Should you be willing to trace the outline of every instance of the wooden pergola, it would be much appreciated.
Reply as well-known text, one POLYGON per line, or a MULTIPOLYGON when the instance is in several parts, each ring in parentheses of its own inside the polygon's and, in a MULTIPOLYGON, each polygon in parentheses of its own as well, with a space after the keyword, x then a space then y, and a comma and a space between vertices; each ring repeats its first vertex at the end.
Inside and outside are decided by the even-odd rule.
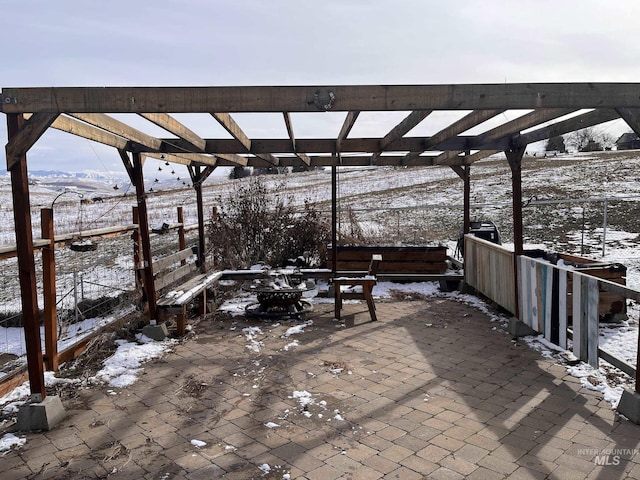
POLYGON ((512 174, 515 255, 522 254, 522 211, 521 160, 528 144, 621 118, 640 136, 640 83, 562 83, 522 84, 395 85, 383 86, 268 86, 246 87, 124 87, 2 88, 0 110, 7 117, 8 139, 6 146, 7 169, 11 175, 17 252, 31 394, 45 396, 36 289, 36 278, 27 171, 27 152, 50 127, 115 148, 136 190, 144 267, 145 291, 154 293, 148 297, 151 318, 155 318, 155 300, 143 171, 145 156, 187 166, 196 194, 198 209, 200 266, 204 269, 204 215, 202 205, 202 184, 217 166, 269 167, 280 166, 332 167, 333 194, 333 246, 337 245, 336 172, 340 166, 450 166, 464 181, 464 232, 469 230, 470 166, 496 152, 505 152, 512 174), (337 138, 296 138, 291 113, 347 112, 337 138), (238 113, 282 113, 288 138, 251 139, 231 115, 238 113), (381 138, 353 138, 349 135, 361 112, 383 112, 405 111, 408 115, 381 138), (183 113, 203 113, 211 115, 230 134, 231 138, 204 138, 171 115, 183 113), (429 136, 406 137, 407 133, 435 111, 464 111, 468 113, 429 136), (172 134, 165 139, 151 136, 110 115, 136 114, 172 134), (528 110, 525 114, 478 134, 464 133, 510 110, 528 110))

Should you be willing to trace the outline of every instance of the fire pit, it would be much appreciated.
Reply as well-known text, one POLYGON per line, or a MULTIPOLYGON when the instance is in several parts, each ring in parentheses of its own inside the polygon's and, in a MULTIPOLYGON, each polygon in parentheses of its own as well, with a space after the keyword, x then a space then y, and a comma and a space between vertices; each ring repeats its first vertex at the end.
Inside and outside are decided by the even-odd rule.
POLYGON ((316 287, 312 282, 303 282, 300 272, 285 270, 273 270, 265 273, 263 277, 244 284, 242 290, 257 294, 257 302, 249 304, 245 308, 246 313, 250 316, 270 319, 277 318, 299 318, 303 315, 313 310, 311 303, 302 299, 303 293, 316 287))

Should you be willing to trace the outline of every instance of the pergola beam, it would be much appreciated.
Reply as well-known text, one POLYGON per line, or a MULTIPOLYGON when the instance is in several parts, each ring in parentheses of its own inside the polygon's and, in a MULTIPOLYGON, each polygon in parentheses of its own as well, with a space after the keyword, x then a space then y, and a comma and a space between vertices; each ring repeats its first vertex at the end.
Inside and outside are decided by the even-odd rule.
POLYGON ((473 140, 469 142, 469 149, 478 149, 478 147, 496 140, 513 135, 521 131, 574 112, 576 109, 541 109, 535 110, 513 120, 496 127, 478 136, 473 140))
POLYGON ((418 110, 411 113, 384 136, 379 143, 380 152, 377 152, 372 155, 372 163, 375 163, 381 152, 385 150, 406 134, 428 116, 433 112, 430 110, 418 110))
POLYGON ((636 134, 640 136, 640 111, 636 109, 631 109, 624 107, 619 107, 615 109, 615 110, 619 116, 623 119, 636 134))
MULTIPOLYGON (((226 113, 210 113, 227 131, 236 141, 240 142, 244 150, 242 153, 246 152, 251 153, 266 161, 269 165, 279 165, 279 159, 269 152, 259 153, 252 152, 252 142, 249 138, 231 116, 230 114, 226 113)), ((236 152, 227 152, 231 154, 236 152)))
POLYGON ((579 115, 575 117, 549 125, 528 133, 517 136, 513 140, 514 147, 525 145, 564 134, 610 121, 619 118, 618 113, 613 109, 598 109, 587 113, 579 115))
POLYGON ((301 161, 305 166, 310 166, 310 159, 305 153, 299 152, 296 146, 296 141, 293 129, 293 125, 290 116, 289 112, 283 112, 283 115, 288 135, 292 145, 293 150, 295 154, 301 161))
POLYGON ((9 171, 17 161, 18 162, 44 133, 55 120, 58 115, 53 113, 38 113, 31 116, 28 120, 24 121, 20 129, 15 132, 13 136, 9 140, 5 148, 6 153, 7 169, 9 171))
POLYGON ((335 150, 338 154, 342 151, 343 145, 348 135, 355 123, 360 112, 358 111, 349 111, 346 116, 338 136, 335 143, 335 150))
POLYGON ((241 143, 244 148, 247 152, 251 151, 251 141, 241 128, 235 121, 230 114, 226 113, 210 113, 230 135, 235 139, 241 143))
POLYGON ((203 151, 206 145, 206 141, 179 121, 165 113, 140 113, 139 115, 167 131, 181 138, 193 146, 194 149, 198 151, 203 151))
POLYGON ((423 147, 420 151, 411 151, 406 156, 407 162, 418 156, 423 152, 435 147, 449 139, 454 137, 504 112, 504 108, 500 110, 480 110, 474 111, 436 133, 431 137, 425 140, 423 147))
POLYGON ((235 87, 69 87, 3 88, 1 97, 2 111, 8 113, 48 112, 53 113, 75 112, 80 113, 184 113, 279 112, 362 111, 464 110, 494 109, 581 108, 614 108, 619 107, 640 108, 640 83, 518 83, 512 84, 405 85, 326 86, 257 86, 235 87))
POLYGON ((66 116, 62 115, 56 119, 52 125, 52 128, 62 131, 106 145, 119 149, 126 149, 128 144, 128 140, 122 137, 66 116))
POLYGON ((81 121, 111 133, 125 138, 131 141, 156 151, 162 151, 163 142, 159 139, 146 134, 114 118, 102 113, 69 113, 69 115, 81 121))

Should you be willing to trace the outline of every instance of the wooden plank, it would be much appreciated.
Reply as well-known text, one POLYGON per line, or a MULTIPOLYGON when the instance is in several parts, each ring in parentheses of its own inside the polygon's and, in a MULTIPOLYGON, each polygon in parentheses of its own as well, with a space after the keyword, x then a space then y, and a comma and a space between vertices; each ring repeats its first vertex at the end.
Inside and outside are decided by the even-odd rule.
POLYGON ((103 113, 67 113, 71 116, 88 124, 140 144, 157 151, 161 150, 163 142, 159 139, 155 138, 129 126, 122 122, 103 113))
MULTIPOLYGON (((214 167, 221 166, 217 156, 206 154, 189 153, 171 154, 147 153, 146 156, 154 158, 188 166, 193 165, 204 165, 214 167)), ((238 159, 246 165, 246 158, 236 155, 224 155, 230 159, 238 159)), ((225 161, 225 166, 229 166, 231 164, 233 166, 240 165, 242 164, 230 161, 225 161)))
POLYGON ((301 161, 303 165, 307 166, 311 166, 311 160, 307 154, 298 151, 296 144, 296 140, 294 134, 292 121, 289 112, 283 112, 283 115, 288 135, 294 152, 297 158, 301 161))
POLYGON ((38 113, 31 116, 16 133, 12 135, 5 147, 7 167, 7 171, 11 170, 14 164, 19 161, 44 133, 59 115, 50 113, 38 113))
POLYGON ((338 154, 342 151, 343 145, 348 135, 356 121, 360 111, 356 110, 357 111, 349 111, 346 116, 335 143, 335 150, 338 154))
MULTIPOLYGON (((251 140, 251 153, 255 154, 276 152, 280 154, 296 155, 289 139, 281 138, 257 138, 251 140)), ((297 151, 309 154, 317 154, 328 155, 334 152, 336 148, 336 140, 325 138, 297 138, 296 143, 297 151)), ((244 154, 248 152, 238 140, 231 138, 206 138, 207 145, 204 153, 213 154, 222 154, 227 153, 244 154)), ((345 138, 341 143, 340 153, 348 153, 374 152, 379 150, 379 138, 345 138)), ((393 149, 388 151, 404 152, 414 149, 421 149, 428 137, 402 137, 393 144, 393 149)), ((467 149, 468 143, 476 138, 476 136, 458 136, 447 140, 438 147, 442 150, 456 150, 463 151, 467 149)), ((189 144, 180 139, 170 138, 163 138, 163 152, 179 154, 189 150, 189 144)), ((478 149, 487 150, 498 149, 491 143, 477 147, 478 149)), ((142 151, 149 151, 148 147, 141 146, 142 151)), ((499 150, 503 148, 501 144, 499 150)))
POLYGON ((437 146, 441 143, 482 123, 505 111, 501 109, 499 110, 477 110, 468 114, 459 120, 446 127, 435 134, 424 142, 423 149, 419 151, 412 151, 405 155, 404 162, 408 162, 418 156, 423 152, 437 146))
POLYGON ((552 265, 538 264, 542 274, 542 281, 540 286, 544 305, 542 319, 542 328, 541 330, 546 340, 551 341, 551 320, 553 289, 553 269, 552 265))
POLYGON ((139 115, 171 133, 183 139, 187 142, 192 145, 195 150, 203 151, 206 146, 206 141, 179 121, 165 113, 139 113, 139 115))
POLYGON ((559 341, 558 345, 563 349, 567 349, 567 329, 568 325, 567 318, 567 271, 563 269, 556 269, 559 273, 559 292, 558 296, 559 310, 559 341))
POLYGON ((640 135, 640 112, 624 107, 618 107, 614 109, 618 115, 622 118, 637 135, 640 135))
POLYGON ((598 280, 594 278, 588 278, 587 281, 588 308, 587 323, 588 358, 588 364, 595 368, 599 368, 598 355, 599 318, 598 311, 599 292, 598 285, 598 280))
MULTIPOLYGON (((519 307, 518 316, 519 320, 529 326, 528 314, 529 310, 527 304, 529 293, 526 287, 526 276, 525 274, 527 266, 527 258, 523 256, 519 256, 517 260, 518 264, 518 276, 517 280, 518 284, 518 303, 519 307)), ((466 275, 466 268, 465 273, 466 275)))
POLYGON ((572 113, 576 109, 539 109, 526 114, 511 121, 507 122, 484 133, 469 141, 469 149, 475 149, 484 144, 497 140, 501 138, 510 136, 521 131, 557 118, 572 113))
POLYGON ((530 294, 531 301, 530 306, 530 327, 537 332, 540 332, 539 319, 539 307, 537 299, 538 298, 537 291, 538 286, 537 277, 537 271, 535 262, 529 262, 528 278, 528 282, 530 294))
POLYGON ((13 391, 15 389, 25 383, 29 379, 27 371, 27 365, 22 366, 17 368, 11 372, 7 374, 3 375, 2 379, 0 382, 0 397, 2 397, 13 391))
POLYGON ((164 308, 168 306, 174 306, 183 305, 189 302, 205 290, 208 286, 213 284, 224 276, 225 272, 214 272, 197 275, 184 284, 177 287, 175 291, 177 292, 181 292, 180 295, 174 295, 162 297, 160 305, 164 308))
POLYGON ((582 320, 583 314, 581 306, 582 304, 582 277, 577 273, 572 273, 572 304, 573 302, 572 313, 573 339, 573 352, 576 357, 584 362, 584 358, 581 340, 583 335, 582 320))
MULTIPOLYGON (((338 247, 338 251, 337 255, 338 261, 358 261, 369 262, 372 255, 377 254, 383 255, 384 263, 414 261, 445 262, 447 259, 447 247, 338 247)), ((329 251, 329 262, 333 258, 332 254, 329 251)))
MULTIPOLYGON (((252 141, 247 136, 241 128, 228 113, 210 113, 233 137, 235 139, 241 143, 246 152, 251 152, 252 150, 252 141)), ((256 156, 271 165, 279 165, 279 159, 269 152, 259 153, 252 152, 256 156)))
POLYGON ((155 280, 155 286, 156 290, 160 290, 169 285, 183 278, 193 272, 196 271, 196 267, 194 263, 190 263, 179 267, 162 275, 158 275, 155 280))
POLYGON ((317 112, 325 110, 318 107, 318 98, 325 99, 331 91, 334 98, 331 111, 389 111, 566 108, 640 108, 640 84, 636 83, 525 83, 417 85, 274 86, 216 87, 64 87, 2 88, 3 113, 53 112, 104 113, 135 113, 284 112, 317 112))
POLYGON ((618 115, 614 109, 598 109, 587 113, 573 117, 569 119, 554 123, 525 134, 519 135, 512 140, 514 146, 523 146, 556 136, 572 132, 576 130, 593 126, 613 120, 617 119, 618 115))
POLYGON ((295 137, 293 129, 292 123, 289 112, 283 112, 283 115, 285 124, 289 138, 291 141, 292 146, 294 153, 297 149, 296 148, 295 137))
MULTIPOLYGON (((413 273, 432 274, 443 274, 447 271, 448 265, 444 262, 387 262, 383 261, 380 265, 378 271, 380 274, 385 273, 404 273, 409 274, 413 273)), ((369 265, 369 261, 339 261, 336 267, 340 270, 351 271, 367 271, 369 265)))
POLYGON ((430 110, 420 110, 412 112, 404 119, 384 136, 380 141, 380 149, 384 150, 406 134, 415 127, 433 112, 430 110))
POLYGON ((83 122, 68 117, 64 115, 60 115, 53 123, 50 128, 65 132, 93 141, 119 149, 126 149, 128 141, 121 137, 83 122))
POLYGON ((240 142, 243 146, 246 151, 251 151, 251 141, 240 127, 231 116, 229 113, 210 113, 227 131, 232 137, 240 142))
POLYGON ((249 158, 234 154, 216 154, 215 156, 218 161, 218 166, 248 166, 249 158))
POLYGON ((177 263, 187 259, 195 256, 194 252, 192 248, 187 248, 180 251, 167 255, 156 260, 154 260, 154 271, 157 275, 171 266, 177 263))

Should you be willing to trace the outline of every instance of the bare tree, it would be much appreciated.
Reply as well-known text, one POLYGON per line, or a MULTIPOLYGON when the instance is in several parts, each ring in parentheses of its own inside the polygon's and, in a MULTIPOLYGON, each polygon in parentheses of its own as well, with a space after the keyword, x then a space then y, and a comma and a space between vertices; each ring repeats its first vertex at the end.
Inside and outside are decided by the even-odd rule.
POLYGON ((593 127, 588 127, 583 129, 573 132, 567 136, 566 142, 569 146, 578 151, 595 150, 602 150, 602 133, 593 127))

